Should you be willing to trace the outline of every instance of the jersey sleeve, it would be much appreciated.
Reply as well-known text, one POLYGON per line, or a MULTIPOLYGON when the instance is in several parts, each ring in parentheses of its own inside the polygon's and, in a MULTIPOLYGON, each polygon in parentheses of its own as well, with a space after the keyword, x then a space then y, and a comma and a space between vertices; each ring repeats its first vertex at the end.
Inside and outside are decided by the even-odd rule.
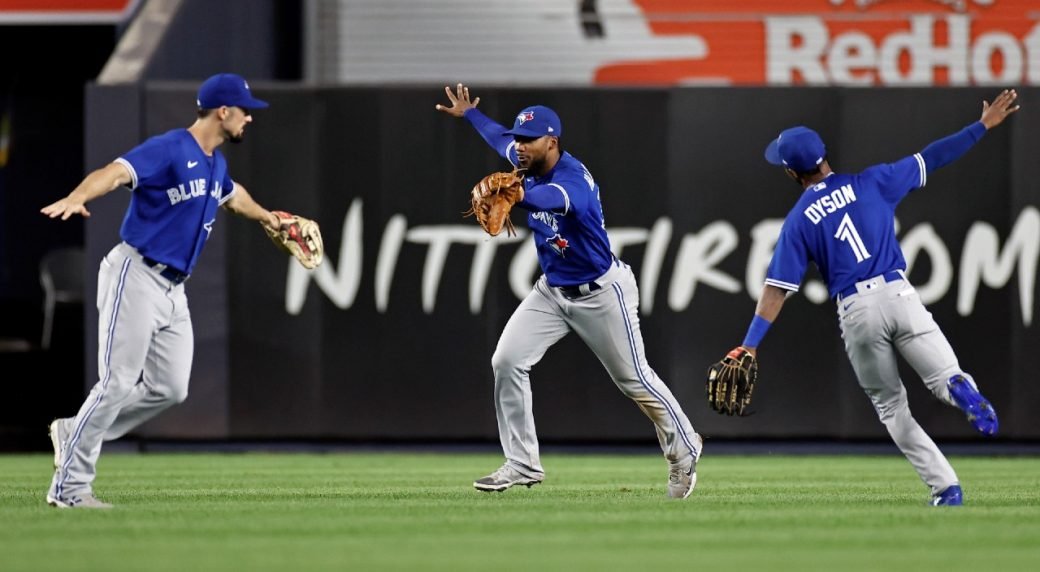
POLYGON ((919 152, 893 163, 877 165, 867 169, 860 175, 874 181, 883 199, 895 207, 911 190, 925 186, 927 179, 927 171, 924 160, 919 152))
POLYGON ((170 164, 167 146, 163 141, 157 138, 150 138, 114 161, 127 168, 131 176, 131 190, 158 180, 164 176, 170 164))
POLYGON ((232 196, 235 193, 236 185, 228 173, 225 173, 225 177, 221 184, 222 185, 221 196, 219 199, 219 205, 224 205, 232 196))
POLYGON ((788 217, 782 228, 769 266, 766 275, 765 284, 789 291, 798 292, 808 265, 808 255, 806 246, 795 219, 788 217))
POLYGON ((464 117, 480 134, 483 139, 501 156, 507 160, 516 168, 518 162, 515 140, 512 136, 506 134, 506 128, 492 120, 475 108, 471 108, 464 113, 464 117))
POLYGON ((535 186, 530 189, 525 189, 524 199, 518 204, 522 207, 532 211, 548 211, 561 215, 584 212, 587 208, 589 203, 589 197, 592 191, 584 179, 572 176, 558 178, 549 183, 535 186))
POLYGON ((923 159, 927 171, 932 172, 954 161, 963 155, 977 143, 987 131, 982 121, 976 121, 956 133, 940 139, 931 143, 919 153, 923 159))

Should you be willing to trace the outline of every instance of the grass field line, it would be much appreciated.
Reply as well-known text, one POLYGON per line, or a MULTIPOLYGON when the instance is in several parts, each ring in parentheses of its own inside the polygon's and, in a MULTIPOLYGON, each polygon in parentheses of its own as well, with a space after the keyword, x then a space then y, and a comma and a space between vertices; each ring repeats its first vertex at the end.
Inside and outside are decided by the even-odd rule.
POLYGON ((115 454, 102 456, 95 488, 99 497, 117 506, 111 511, 58 511, 42 501, 52 472, 50 455, 0 455, 0 570, 543 570, 649 570, 664 567, 722 570, 944 570, 1033 570, 1040 559, 1040 457, 950 457, 965 490, 966 507, 941 509, 926 506, 928 490, 900 455, 811 456, 705 456, 698 468, 698 487, 685 502, 665 499, 666 463, 659 455, 544 455, 546 482, 529 489, 522 487, 495 494, 472 490, 472 481, 498 467, 503 458, 494 454, 358 453, 115 454))

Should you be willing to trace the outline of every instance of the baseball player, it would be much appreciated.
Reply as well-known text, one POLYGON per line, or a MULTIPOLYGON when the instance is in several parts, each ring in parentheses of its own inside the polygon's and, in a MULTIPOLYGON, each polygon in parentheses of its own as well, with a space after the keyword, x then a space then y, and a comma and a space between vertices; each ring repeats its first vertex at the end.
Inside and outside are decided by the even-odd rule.
POLYGON ((702 449, 702 437, 696 433, 672 393, 647 363, 637 313, 639 297, 636 281, 630 267, 612 254, 605 228, 599 188, 586 166, 560 146, 561 123, 555 112, 541 105, 522 109, 509 131, 476 109, 479 98, 471 101, 468 88, 459 83, 455 91, 445 87, 450 106, 436 105, 436 109, 469 121, 491 147, 514 166, 525 170, 524 197, 517 205, 529 211, 527 218, 543 273, 530 293, 511 316, 499 340, 492 362, 495 380, 495 400, 500 439, 507 461, 497 470, 473 483, 480 491, 503 491, 515 485, 531 486, 544 480, 533 416, 529 371, 552 345, 571 332, 576 332, 598 357, 617 386, 652 420, 670 469, 667 488, 669 498, 687 498, 696 484, 696 465, 702 449))
POLYGON ((252 118, 250 110, 269 106, 253 96, 245 80, 236 74, 215 74, 199 87, 197 118, 193 125, 149 138, 108 165, 89 174, 68 196, 40 210, 45 215, 67 221, 73 215, 90 216, 85 204, 125 185, 133 192, 120 232, 122 240, 100 262, 97 299, 99 314, 98 380, 74 418, 56 419, 49 428, 55 451, 55 472, 45 500, 52 506, 63 508, 108 508, 112 506, 95 498, 92 488, 102 441, 116 439, 168 407, 186 399, 193 352, 193 331, 184 287, 213 228, 219 206, 268 226, 279 227, 279 218, 256 203, 244 187, 231 179, 226 162, 218 147, 226 141, 240 142, 252 118))
POLYGON ((911 190, 925 186, 929 174, 962 156, 990 129, 998 125, 1018 109, 1015 90, 1003 90, 991 105, 984 101, 980 120, 894 163, 876 165, 854 175, 832 172, 823 142, 815 131, 800 125, 783 131, 765 150, 766 161, 782 167, 804 192, 785 218, 753 319, 742 345, 756 355, 758 345, 779 314, 787 294, 798 291, 809 260, 816 264, 835 303, 845 348, 859 382, 871 400, 889 434, 931 490, 933 505, 961 505, 964 499, 957 475, 943 454, 910 414, 906 392, 898 373, 896 351, 906 359, 937 398, 964 411, 973 427, 985 436, 997 433, 998 419, 993 407, 979 392, 973 377, 961 370, 955 353, 904 273, 906 264, 894 231, 894 209, 911 190))

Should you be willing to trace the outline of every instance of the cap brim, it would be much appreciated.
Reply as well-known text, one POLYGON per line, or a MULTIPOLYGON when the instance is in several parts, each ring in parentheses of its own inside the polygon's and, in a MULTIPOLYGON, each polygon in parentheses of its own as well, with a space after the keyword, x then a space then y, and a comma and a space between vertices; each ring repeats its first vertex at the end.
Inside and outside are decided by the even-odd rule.
POLYGON ((265 101, 254 98, 252 98, 241 103, 241 106, 251 109, 260 109, 269 107, 269 104, 265 101))
POLYGON ((765 151, 764 155, 766 160, 771 164, 779 166, 785 166, 778 150, 779 137, 770 142, 765 151))
POLYGON ((505 131, 505 134, 515 136, 529 137, 534 138, 539 138, 548 135, 553 136, 557 136, 552 134, 539 132, 537 131, 525 129, 522 127, 516 128, 505 131))

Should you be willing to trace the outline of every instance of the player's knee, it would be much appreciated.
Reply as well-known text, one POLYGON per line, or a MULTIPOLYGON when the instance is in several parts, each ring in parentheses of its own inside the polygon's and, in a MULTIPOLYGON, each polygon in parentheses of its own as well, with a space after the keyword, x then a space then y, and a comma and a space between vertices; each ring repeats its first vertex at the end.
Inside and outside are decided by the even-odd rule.
POLYGON ((518 369, 520 362, 519 356, 507 348, 499 347, 493 354, 491 362, 492 368, 497 377, 500 373, 509 371, 514 369, 518 369))
POLYGON ((188 388, 187 384, 182 384, 184 385, 179 385, 173 388, 170 393, 170 400, 175 403, 180 403, 184 402, 187 398, 188 394, 188 388))
POLYGON ((873 404, 880 421, 886 425, 897 420, 900 416, 908 414, 909 410, 906 396, 903 392, 892 394, 887 392, 884 394, 868 391, 868 394, 873 404))
POLYGON ((188 393, 188 389, 187 384, 179 384, 177 385, 165 386, 157 391, 163 401, 171 404, 178 404, 183 402, 186 400, 188 393))
POLYGON ((171 401, 177 404, 184 402, 187 399, 188 393, 187 387, 176 389, 170 396, 171 401))
POLYGON ((875 408, 882 423, 887 424, 896 422, 904 417, 909 415, 909 409, 907 399, 893 399, 886 402, 876 404, 875 408))

